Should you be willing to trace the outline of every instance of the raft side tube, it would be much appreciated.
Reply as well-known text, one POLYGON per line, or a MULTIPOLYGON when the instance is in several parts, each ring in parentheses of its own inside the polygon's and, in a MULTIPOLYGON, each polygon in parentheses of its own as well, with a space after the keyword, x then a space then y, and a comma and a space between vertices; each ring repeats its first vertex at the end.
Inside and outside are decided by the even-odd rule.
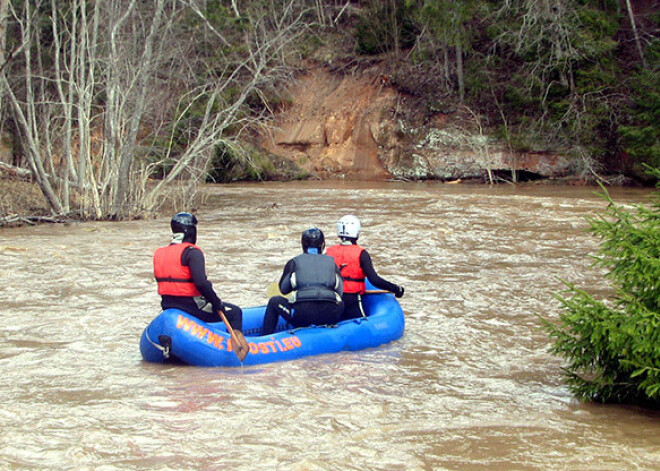
MULTIPOLYGON (((316 326, 294 329, 282 322, 278 324, 277 331, 270 335, 255 335, 261 333, 265 306, 244 308, 243 328, 250 350, 242 365, 252 365, 291 360, 307 356, 339 352, 345 350, 360 350, 374 347, 400 338, 403 334, 405 323, 403 312, 398 302, 391 293, 365 294, 363 302, 368 317, 343 321, 334 326, 316 326)), ((159 314, 144 330, 140 343, 140 349, 144 359, 151 362, 165 362, 164 345, 171 341, 170 356, 191 365, 202 366, 240 366, 241 364, 233 351, 230 338, 223 323, 206 323, 180 310, 168 309, 159 314)))

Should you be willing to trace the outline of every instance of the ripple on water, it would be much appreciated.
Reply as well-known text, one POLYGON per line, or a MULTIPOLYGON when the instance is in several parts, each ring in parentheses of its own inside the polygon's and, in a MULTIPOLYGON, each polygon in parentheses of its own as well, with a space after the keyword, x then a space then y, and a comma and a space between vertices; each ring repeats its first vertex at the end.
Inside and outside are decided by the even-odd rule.
MULTIPOLYGON (((607 295, 609 289, 587 256, 597 245, 586 232, 584 217, 605 206, 601 199, 582 189, 490 188, 422 184, 318 183, 212 186, 200 211, 199 243, 206 255, 210 279, 223 299, 244 306, 265 304, 267 285, 279 278, 284 263, 299 251, 299 232, 317 224, 332 244, 335 220, 347 213, 357 213, 363 220, 361 242, 369 251, 380 275, 407 288, 401 303, 406 314, 406 332, 401 340, 372 350, 314 357, 286 363, 232 369, 146 364, 137 350, 140 334, 159 309, 150 267, 153 249, 169 241, 169 218, 128 222, 28 228, 0 233, 0 257, 3 261, 0 366, 2 370, 0 419, 3 435, 0 469, 121 470, 211 469, 376 470, 505 470, 660 469, 658 414, 646 410, 583 404, 571 398, 561 379, 561 362, 548 353, 548 338, 539 330, 538 315, 557 317, 559 307, 553 296, 565 278, 607 295)), ((627 202, 642 198, 644 193, 626 193, 627 202)))

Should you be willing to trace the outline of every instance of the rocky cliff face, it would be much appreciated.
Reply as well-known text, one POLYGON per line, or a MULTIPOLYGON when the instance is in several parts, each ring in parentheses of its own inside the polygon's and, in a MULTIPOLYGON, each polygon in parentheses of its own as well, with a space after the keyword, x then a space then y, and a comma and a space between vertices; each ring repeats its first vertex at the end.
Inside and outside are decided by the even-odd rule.
POLYGON ((487 179, 491 175, 511 174, 513 170, 542 178, 564 176, 571 162, 562 156, 545 153, 514 153, 479 129, 474 117, 439 114, 416 124, 412 101, 391 86, 386 77, 369 70, 356 74, 338 75, 321 68, 313 68, 299 78, 290 91, 293 101, 291 106, 277 114, 270 132, 262 136, 260 144, 270 152, 295 162, 299 167, 321 178, 341 178, 358 180, 407 179, 430 179, 453 180, 467 178, 487 179))

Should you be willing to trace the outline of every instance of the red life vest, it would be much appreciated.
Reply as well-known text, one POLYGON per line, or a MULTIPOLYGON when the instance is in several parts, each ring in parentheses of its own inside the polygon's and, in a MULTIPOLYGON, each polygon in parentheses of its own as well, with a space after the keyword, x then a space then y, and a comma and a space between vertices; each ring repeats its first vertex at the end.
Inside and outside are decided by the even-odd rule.
POLYGON ((185 296, 198 296, 201 295, 192 280, 191 273, 189 267, 181 265, 181 257, 184 250, 189 247, 199 248, 190 243, 184 242, 182 243, 177 243, 156 249, 153 260, 154 269, 154 273, 158 286, 158 293, 162 295, 185 296))
POLYGON ((334 258, 335 262, 340 269, 343 281, 343 289, 344 293, 355 293, 364 294, 366 290, 365 275, 360 265, 360 255, 364 249, 355 243, 350 245, 337 245, 327 248, 326 254, 334 258))

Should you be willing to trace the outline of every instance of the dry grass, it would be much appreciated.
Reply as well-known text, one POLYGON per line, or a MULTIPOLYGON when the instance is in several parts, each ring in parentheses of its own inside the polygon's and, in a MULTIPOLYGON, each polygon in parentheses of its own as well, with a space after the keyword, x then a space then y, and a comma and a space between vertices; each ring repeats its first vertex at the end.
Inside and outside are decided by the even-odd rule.
POLYGON ((28 216, 38 215, 39 216, 51 214, 48 204, 37 184, 34 182, 8 177, 0 177, 0 218, 11 215, 28 216))

